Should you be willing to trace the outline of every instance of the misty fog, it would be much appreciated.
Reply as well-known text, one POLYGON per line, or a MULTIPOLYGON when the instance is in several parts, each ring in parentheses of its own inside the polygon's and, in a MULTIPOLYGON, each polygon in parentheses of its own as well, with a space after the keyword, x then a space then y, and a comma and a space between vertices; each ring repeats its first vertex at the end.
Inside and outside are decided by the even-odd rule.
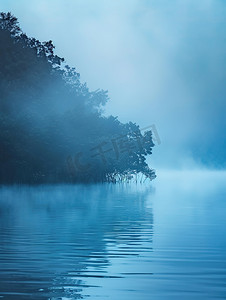
POLYGON ((106 115, 112 114, 119 116, 120 121, 126 122, 132 119, 143 127, 155 124, 161 138, 161 145, 155 147, 151 162, 155 168, 185 168, 206 167, 221 168, 225 166, 224 153, 225 140, 224 136, 225 120, 225 79, 226 75, 224 66, 226 55, 225 24, 226 2, 209 0, 161 1, 115 1, 67 1, 67 6, 61 1, 30 1, 22 0, 18 2, 3 0, 1 4, 1 10, 13 11, 19 19, 22 27, 25 32, 42 40, 53 39, 57 54, 64 57, 69 64, 76 67, 77 71, 81 74, 81 80, 86 81, 91 89, 103 88, 109 91, 110 100, 106 109, 106 115))

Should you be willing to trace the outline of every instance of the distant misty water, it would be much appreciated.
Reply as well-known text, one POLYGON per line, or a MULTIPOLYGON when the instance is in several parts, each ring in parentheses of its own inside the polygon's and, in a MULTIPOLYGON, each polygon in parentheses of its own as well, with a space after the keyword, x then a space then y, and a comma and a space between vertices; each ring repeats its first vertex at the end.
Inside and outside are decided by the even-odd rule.
POLYGON ((119 184, 44 186, 28 187, 24 186, 0 187, 0 298, 21 300, 32 299, 82 299, 118 300, 181 299, 226 299, 226 172, 161 172, 153 183, 119 184))

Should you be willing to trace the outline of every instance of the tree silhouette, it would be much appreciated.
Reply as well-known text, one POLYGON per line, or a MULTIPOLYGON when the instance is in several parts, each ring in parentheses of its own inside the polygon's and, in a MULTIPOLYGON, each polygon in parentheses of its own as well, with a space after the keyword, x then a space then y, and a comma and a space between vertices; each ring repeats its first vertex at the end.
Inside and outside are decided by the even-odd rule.
POLYGON ((64 59, 55 54, 52 41, 40 42, 34 38, 30 38, 20 29, 17 18, 9 13, 0 13, 0 93, 0 183, 39 183, 62 182, 91 182, 128 180, 141 171, 149 179, 155 178, 155 172, 149 168, 146 162, 146 156, 150 154, 154 145, 151 130, 142 134, 138 125, 131 122, 123 124, 115 116, 105 117, 103 113, 103 107, 109 99, 107 91, 102 90, 90 91, 86 84, 80 81, 80 75, 77 71, 64 63, 64 59))

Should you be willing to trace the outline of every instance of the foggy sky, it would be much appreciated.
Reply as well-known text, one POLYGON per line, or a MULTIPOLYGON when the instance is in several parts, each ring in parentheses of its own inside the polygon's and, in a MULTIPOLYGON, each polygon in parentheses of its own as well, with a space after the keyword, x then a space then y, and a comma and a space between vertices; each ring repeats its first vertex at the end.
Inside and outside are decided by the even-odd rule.
POLYGON ((111 100, 107 106, 106 113, 118 116, 121 122, 133 121, 145 127, 155 123, 161 139, 161 144, 156 146, 151 161, 153 167, 160 168, 194 167, 200 159, 192 159, 191 149, 195 144, 198 148, 203 139, 209 139, 214 143, 221 143, 224 136, 225 123, 226 91, 225 85, 226 73, 225 69, 226 63, 226 2, 222 0, 120 0, 116 1, 104 0, 1 0, 0 10, 5 12, 10 11, 18 18, 22 28, 27 34, 43 41, 52 39, 56 47, 56 53, 65 58, 68 64, 75 67, 80 72, 82 81, 86 81, 89 87, 94 90, 99 88, 108 89, 111 100))

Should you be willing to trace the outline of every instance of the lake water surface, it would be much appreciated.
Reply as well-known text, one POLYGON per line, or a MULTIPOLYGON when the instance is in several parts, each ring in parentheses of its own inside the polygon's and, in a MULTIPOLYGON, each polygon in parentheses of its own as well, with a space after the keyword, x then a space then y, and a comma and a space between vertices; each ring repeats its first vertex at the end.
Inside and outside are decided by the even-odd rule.
POLYGON ((88 185, 39 186, 35 187, 17 186, 0 188, 0 298, 20 300, 33 299, 79 299, 83 298, 105 300, 147 300, 226 299, 226 172, 197 172, 160 172, 157 179, 151 183, 110 184, 88 185))

